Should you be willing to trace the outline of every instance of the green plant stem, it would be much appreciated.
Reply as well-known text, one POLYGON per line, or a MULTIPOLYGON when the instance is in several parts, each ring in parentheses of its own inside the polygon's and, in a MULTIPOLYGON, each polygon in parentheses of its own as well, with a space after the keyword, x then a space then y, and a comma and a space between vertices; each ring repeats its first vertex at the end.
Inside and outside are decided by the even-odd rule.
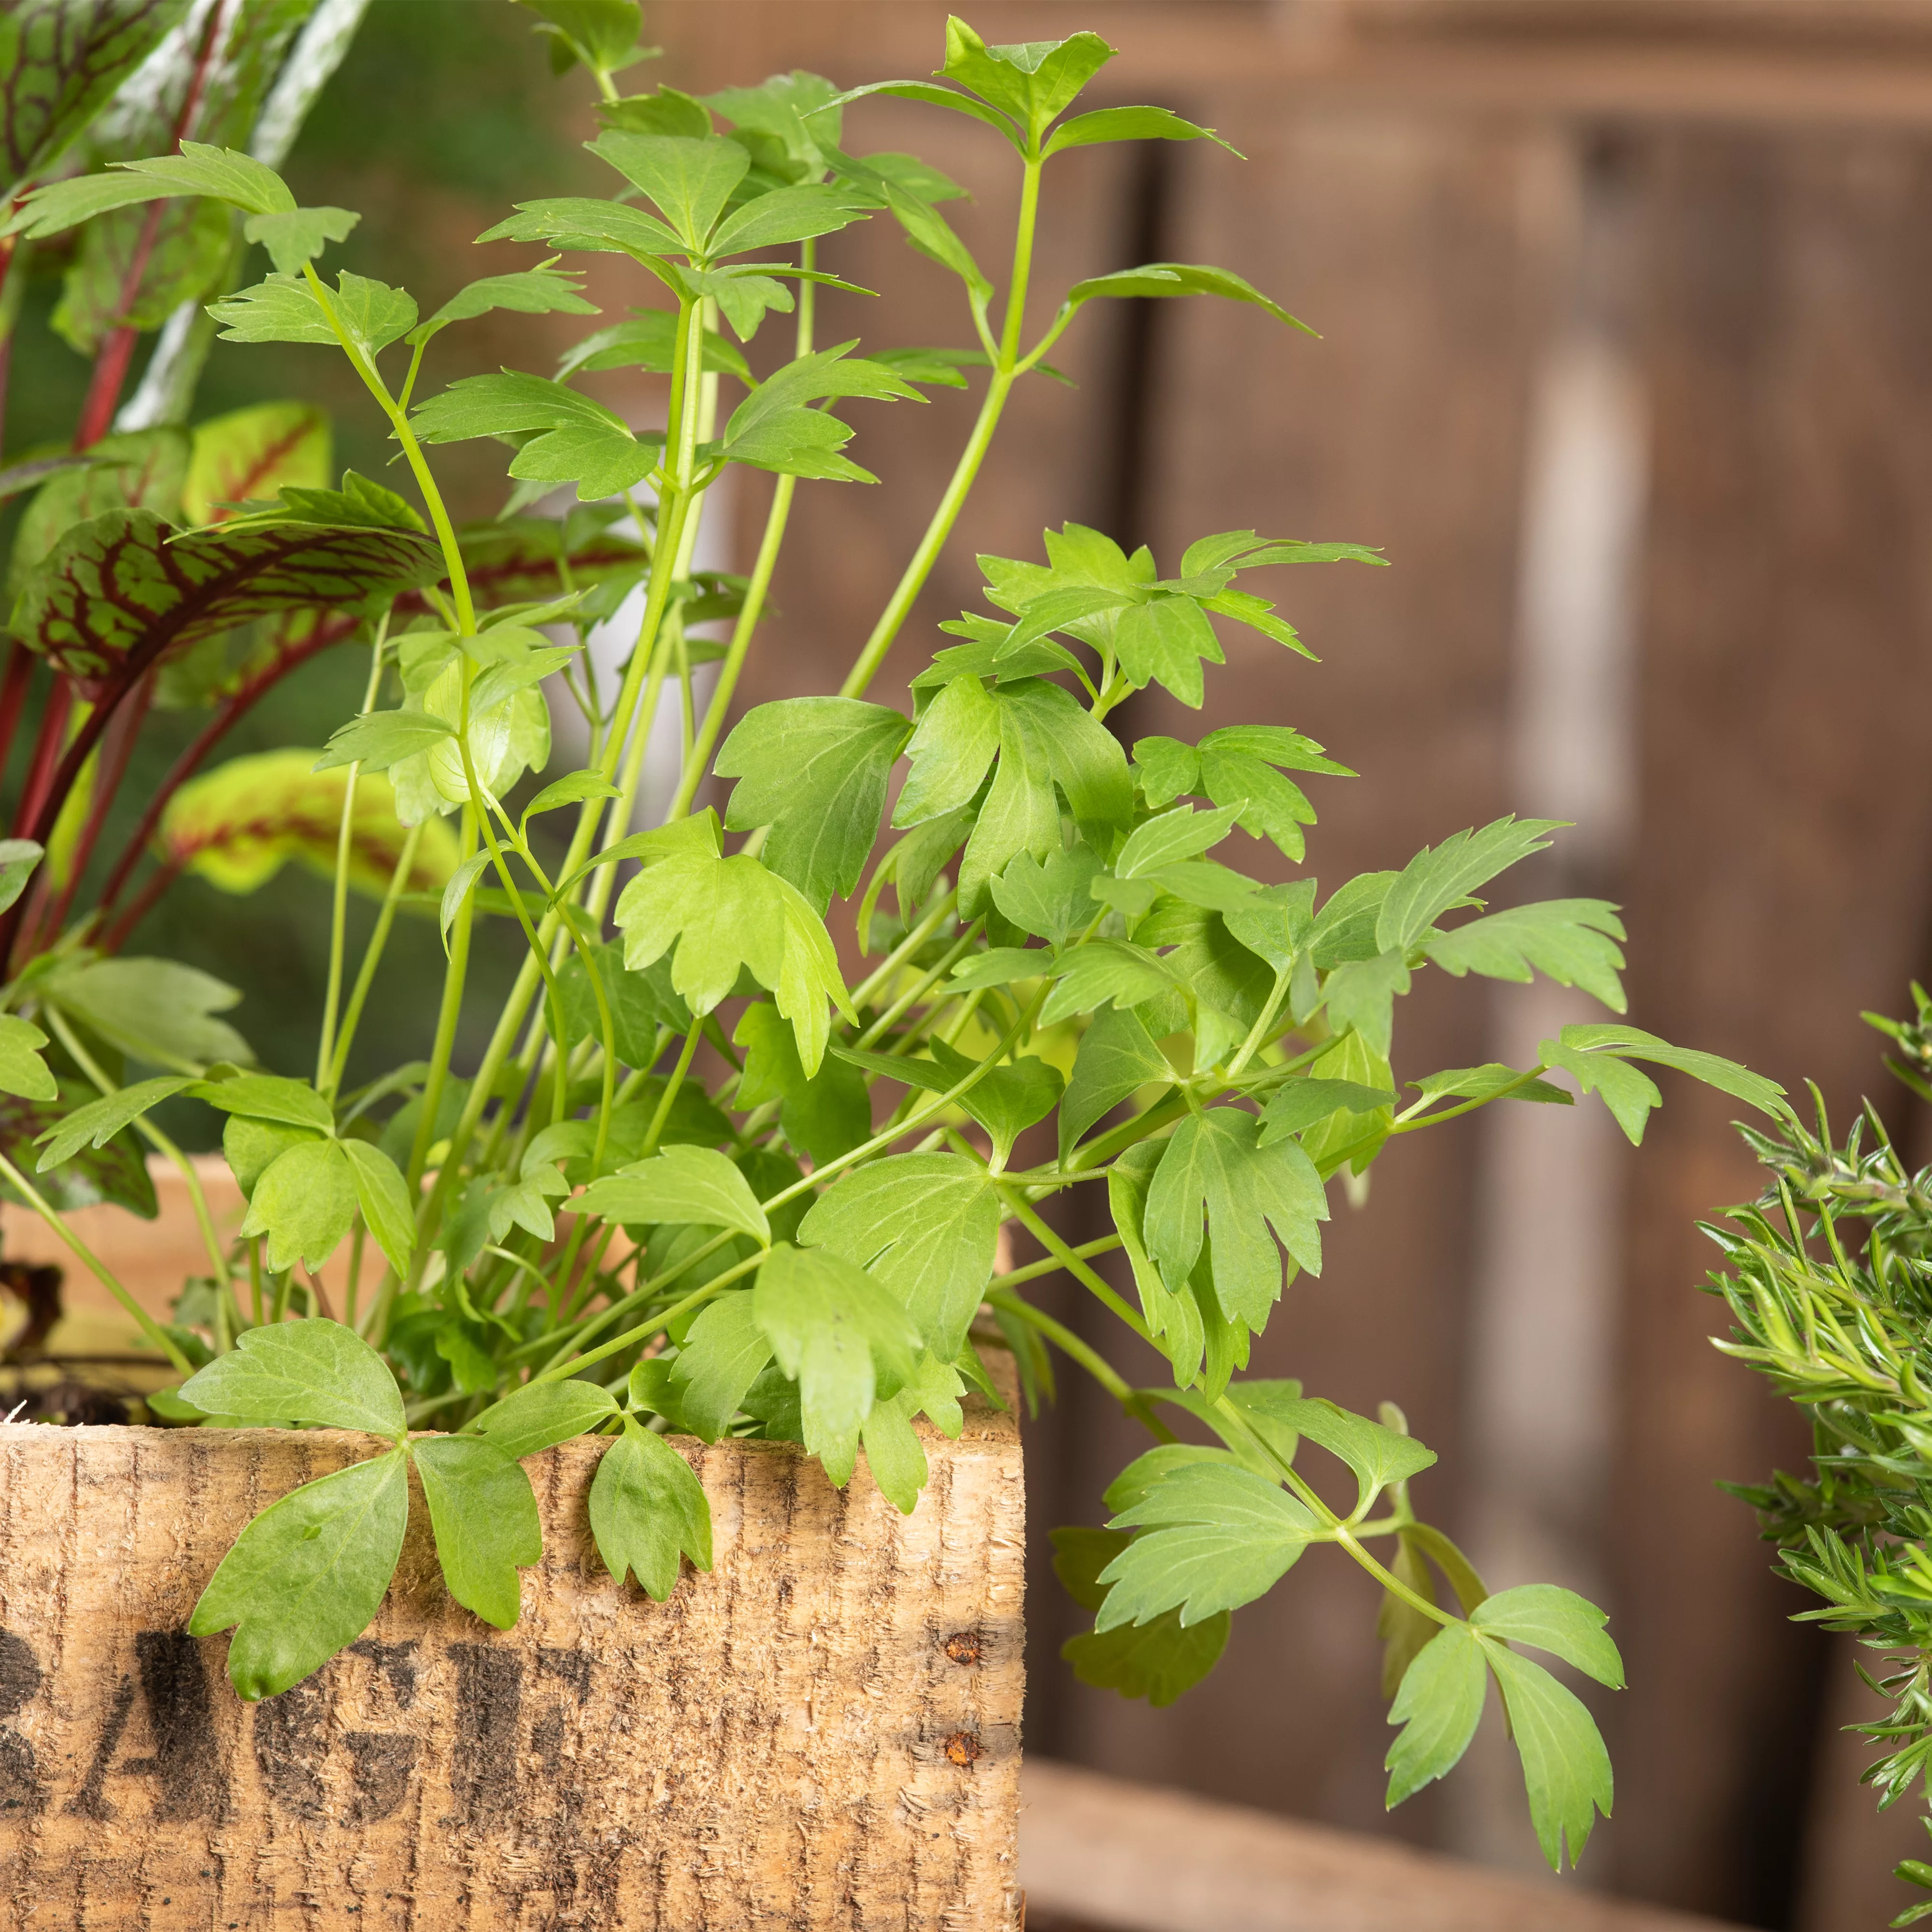
POLYGON ((680 1089, 688 1072, 702 1036, 704 1022, 700 1017, 688 1030, 677 1060, 667 1081, 665 1088, 651 1119, 640 1154, 640 1159, 648 1159, 655 1154, 680 1089))
POLYGON ((337 1038, 329 1073, 328 1092, 332 1096, 339 1089, 351 1047, 404 890, 411 874, 422 828, 419 824, 409 828, 368 945, 337 1038))
POLYGON ((853 698, 864 695, 938 561, 972 488, 1018 374, 1019 346, 1035 239, 1042 162, 1036 154, 1025 158, 1012 274, 999 348, 979 415, 943 496, 910 562, 840 688, 840 695, 853 698))
MULTIPOLYGON (((359 760, 347 767, 338 833, 332 896, 329 962, 316 1064, 316 1087, 324 1098, 332 1097, 334 1036, 341 990, 344 959, 350 866, 353 847, 355 803, 360 768, 359 760)), ((367 716, 374 708, 380 693, 389 613, 386 609, 376 628, 370 674, 358 716, 367 716)))
POLYGON ((1176 1441, 1174 1433, 1152 1413, 1144 1397, 1122 1378, 1099 1352, 1074 1332, 1015 1294, 989 1287, 985 1299, 993 1306, 1011 1314, 1031 1327, 1078 1364, 1119 1403, 1124 1412, 1139 1421, 1162 1442, 1176 1441))
POLYGON ((883 992, 892 977, 932 936, 957 905, 957 890, 945 892, 850 995, 855 1009, 867 1005, 875 994, 883 992))
MULTIPOLYGON (((192 1209, 219 1288, 227 1282, 230 1272, 226 1254, 216 1230, 206 1197, 192 1160, 169 1137, 142 1115, 133 1123, 138 1132, 182 1174, 189 1193, 192 1209)), ((42 1009, 51 1030, 77 1066, 104 1096, 122 1090, 98 1065, 57 1010, 50 1006, 42 1009)))
POLYGON ((1078 1281, 1142 1341, 1154 1346, 1144 1320, 1104 1280, 1016 1193, 1003 1185, 998 1192, 1016 1217, 1066 1272, 1078 1281))
MULTIPOLYGON (((1057 1255, 992 1278, 988 1289, 1011 1288, 1026 1282, 1061 1272, 1065 1264, 1057 1255)), ((1123 1249, 1124 1244, 1118 1234, 1102 1237, 1070 1249, 1071 1254, 1083 1260, 1123 1249)))
POLYGON ((72 1229, 24 1174, 3 1154, 0 1154, 0 1173, 51 1230, 111 1293, 148 1339, 184 1378, 194 1373, 193 1366, 173 1340, 72 1229))

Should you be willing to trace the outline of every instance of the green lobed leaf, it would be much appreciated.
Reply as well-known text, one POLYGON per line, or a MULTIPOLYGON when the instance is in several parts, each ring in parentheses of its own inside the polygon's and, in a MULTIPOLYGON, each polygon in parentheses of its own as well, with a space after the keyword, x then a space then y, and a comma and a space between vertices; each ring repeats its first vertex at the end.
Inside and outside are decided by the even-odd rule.
POLYGON ((978 676, 962 675, 951 680, 925 710, 905 750, 912 768, 893 809, 892 824, 901 826, 916 825, 967 806, 976 795, 1000 742, 1000 711, 978 676))
POLYGON ((957 1357, 993 1270, 1000 1217, 996 1192, 985 1170, 964 1156, 940 1151, 891 1156, 847 1172, 814 1202, 800 1226, 799 1239, 860 1266, 906 1307, 925 1346, 941 1360, 957 1357))
POLYGON ((619 896, 614 917, 625 937, 626 966, 639 971, 670 952, 672 987, 696 1014, 708 1013, 732 992, 744 970, 775 994, 777 1009, 793 1025, 802 1066, 808 1075, 818 1072, 829 1036, 828 1003, 850 1012, 835 949, 820 919, 795 888, 747 854, 721 856, 716 816, 708 812, 670 829, 646 850, 650 860, 619 896))
POLYGON ((41 1029, 16 1015, 0 1015, 0 1091, 38 1101, 52 1101, 60 1097, 58 1083, 39 1052, 48 1044, 48 1036, 41 1029))
POLYGON ((400 1553, 408 1517, 407 1454, 401 1447, 301 1486, 257 1515, 241 1533, 201 1594, 187 1626, 190 1636, 209 1636, 232 1627, 227 1671, 237 1694, 249 1702, 278 1694, 302 1680, 365 1631, 379 1610, 400 1553))
POLYGON ((1490 1063, 1474 1068, 1446 1070, 1407 1084, 1428 1098, 1487 1100, 1508 1090, 1510 1098, 1545 1104, 1574 1105, 1574 1098, 1568 1090, 1538 1079, 1525 1079, 1527 1070, 1516 1070, 1502 1063, 1490 1063))
POLYGON ((1315 1168, 1298 1144, 1288 1140, 1264 1149, 1254 1116, 1225 1106, 1187 1117, 1173 1132, 1149 1189, 1146 1208, 1146 1240, 1170 1294, 1182 1293, 1202 1250, 1204 1213, 1214 1242, 1215 1291, 1226 1316, 1258 1331, 1282 1290, 1284 1270, 1268 1228, 1271 1226, 1296 1264, 1318 1275, 1322 1264, 1318 1222, 1328 1218, 1326 1199, 1315 1168))
POLYGON ((335 1118, 332 1107, 307 1082, 262 1074, 238 1073, 224 1079, 202 1082, 188 1088, 193 1097, 224 1112, 333 1132, 335 1118))
POLYGON ((255 1182, 241 1232, 244 1238, 261 1234, 268 1236, 267 1265, 274 1273, 293 1267, 299 1259, 313 1272, 320 1269, 349 1232, 358 1208, 356 1175, 343 1143, 332 1140, 304 1140, 275 1156, 255 1182))
POLYGON ((784 1376, 798 1384, 804 1444, 839 1487, 849 1480, 856 1460, 860 1429, 872 1408, 881 1373, 900 1385, 913 1377, 920 1340, 918 1330, 902 1304, 864 1270, 825 1248, 801 1250, 780 1244, 760 1270, 753 1292, 753 1312, 784 1376))
POLYGON ((706 1442, 715 1442, 724 1434, 752 1384, 772 1358, 772 1347, 758 1322, 751 1290, 722 1293, 700 1310, 670 1367, 670 1384, 680 1418, 706 1442))
POLYGON ((795 1036, 775 1007, 764 1001, 748 1002, 733 1034, 734 1042, 746 1050, 746 1061, 736 1096, 736 1105, 747 1109, 778 1100, 780 1126, 790 1144, 819 1166, 834 1161, 872 1136, 872 1104, 862 1076, 849 1061, 828 1055, 814 1076, 807 1077, 797 1053, 795 1036))
POLYGON ((1384 1765, 1390 1774, 1385 1802, 1390 1810, 1430 1782, 1444 1775, 1460 1760, 1473 1738, 1481 1714, 1487 1680, 1484 1648, 1466 1624, 1457 1623, 1441 1628, 1419 1650, 1401 1678, 1388 1720, 1404 1727, 1388 1750, 1384 1765))
POLYGON ((1083 280, 1070 288, 1062 309, 1070 311, 1096 298, 1160 298, 1205 294, 1258 306, 1276 320, 1312 335, 1316 332, 1232 272, 1203 265, 1156 262, 1083 280))
POLYGON ((512 1460, 517 1460, 595 1430, 618 1411, 616 1400, 608 1389, 592 1382, 573 1378, 554 1382, 526 1384, 487 1408, 468 1426, 512 1460))
POLYGON ((1252 1471, 1226 1465, 1196 1463, 1172 1469, 1153 1484, 1140 1501, 1110 1520, 1109 1528, 1142 1528, 1144 1532, 1101 1571, 1099 1581, 1113 1586, 1095 1622, 1096 1632, 1147 1621, 1178 1608, 1182 1626, 1191 1626, 1262 1596, 1292 1566, 1318 1532, 1315 1517, 1300 1502, 1252 1471))
POLYGON ((1149 1084, 1173 1082, 1173 1070, 1143 1022, 1131 1009, 1112 1006, 1097 1012, 1082 1039, 1058 1118, 1060 1163, 1064 1167, 1082 1136, 1115 1107, 1149 1084))
POLYGON ((958 16, 948 16, 944 74, 1012 118, 1036 138, 1076 98, 1086 84, 1113 56, 1115 50, 1097 34, 1082 32, 1062 40, 990 46, 958 16))
POLYGON ((592 1529, 600 1557, 620 1585, 632 1574, 653 1601, 667 1600, 676 1586, 684 1556, 701 1572, 712 1568, 712 1549, 708 1498, 688 1464, 664 1438, 626 1417, 622 1436, 605 1450, 592 1483, 589 1506, 592 1529))
POLYGON ((372 1143, 351 1138, 339 1142, 351 1169, 357 1204, 366 1226, 397 1274, 406 1274, 416 1240, 416 1221, 411 1197, 401 1172, 388 1155, 372 1143))
POLYGON ((4 911, 16 902, 45 854, 43 847, 31 839, 0 839, 0 911, 4 911))
POLYGON ((736 778, 724 820, 728 830, 770 827, 761 855, 771 869, 788 880, 821 915, 832 896, 849 896, 856 887, 884 818, 889 774, 911 729, 902 714, 888 707, 834 696, 779 700, 753 708, 734 729, 714 764, 718 776, 736 778))
POLYGON ((594 315, 602 312, 583 296, 581 272, 557 270, 551 262, 534 268, 484 278, 470 283, 410 333, 412 344, 426 341, 445 326, 500 310, 526 314, 559 313, 594 315))
POLYGON ((139 1082, 76 1108, 37 1137, 41 1148, 36 1172, 44 1172, 69 1160, 84 1147, 100 1148, 152 1108, 193 1084, 187 1076, 169 1076, 139 1082))
POLYGON ((1426 941, 1427 955, 1433 962, 1458 978, 1472 970, 1490 977, 1527 982, 1538 970, 1562 985, 1577 986, 1619 1013, 1628 1004, 1617 974, 1624 962, 1616 942, 1625 936, 1615 907, 1598 899, 1540 902, 1468 922, 1426 941))
POLYGON ((652 1158, 621 1167, 616 1174, 594 1180, 572 1204, 578 1210, 626 1224, 688 1224, 733 1229, 769 1246, 772 1234, 764 1212, 740 1171, 722 1154, 712 1148, 682 1145, 666 1148, 652 1158))
POLYGON ((428 1504, 439 1562, 452 1597, 483 1620, 504 1630, 514 1627, 520 1610, 519 1570, 542 1560, 542 1534, 536 1500, 526 1473, 501 1448, 478 1436, 441 1436, 412 1443, 410 1449, 428 1504))
MULTIPOLYGON (((1177 1611, 1169 1611, 1142 1625, 1124 1625, 1105 1633, 1085 1632, 1064 1642, 1060 1653, 1082 1682, 1132 1697, 1144 1697, 1154 1708, 1165 1707, 1209 1673, 1225 1648, 1232 1618, 1224 1611, 1189 1626, 1182 1626, 1177 1611)), ((1076 1603, 1092 1612, 1099 1610, 1107 1594, 1097 1581, 1100 1571, 1126 1547, 1132 1539, 1125 1532, 1086 1528, 1062 1528, 1051 1532, 1055 1573, 1076 1603)))
POLYGON ((1405 1480, 1436 1463, 1436 1456, 1412 1437, 1346 1411, 1324 1399, 1272 1395, 1255 1397, 1250 1384, 1251 1398, 1268 1418, 1316 1442, 1342 1460, 1357 1477, 1358 1489, 1356 1514, 1362 1514, 1385 1487, 1405 1480))
POLYGON ((1484 1598, 1472 1612, 1471 1622, 1486 1634, 1547 1650, 1612 1690, 1624 1688, 1622 1661, 1614 1643, 1605 1633, 1607 1614, 1574 1592, 1549 1584, 1517 1586, 1484 1598))
POLYGON ((404 1405, 393 1375, 381 1356, 353 1330, 332 1321, 313 1318, 244 1329, 233 1351, 217 1358, 182 1386, 182 1397, 205 1412, 265 1423, 308 1424, 400 1438, 406 1426, 404 1405))
POLYGON ((706 241, 732 194, 749 169, 750 157, 743 147, 725 137, 654 135, 608 129, 589 145, 592 152, 625 176, 659 212, 674 232, 682 250, 694 254, 704 253, 706 241))
POLYGON ((1481 829, 1453 834, 1436 848, 1424 848, 1396 877, 1382 900, 1376 926, 1376 950, 1403 955, 1423 942, 1436 920, 1465 902, 1477 887, 1551 843, 1546 835, 1562 827, 1562 821, 1504 818, 1481 829))
POLYGON ((1264 1111, 1258 1144, 1264 1148, 1330 1119, 1338 1110, 1358 1116, 1393 1107, 1394 1094, 1350 1081, 1298 1076, 1288 1081, 1271 1095, 1264 1111))
POLYGON ((147 958, 114 958, 63 965, 38 983, 40 998, 113 1047, 153 1064, 195 1067, 218 1060, 248 1061, 254 1057, 247 1043, 233 1028, 212 1016, 237 1004, 240 994, 200 970, 172 962, 147 958))
POLYGON ((1163 107, 1130 106, 1098 110, 1078 116, 1055 129, 1042 150, 1046 158, 1073 147, 1131 140, 1190 140, 1207 138, 1224 147, 1229 146, 1214 130, 1193 124, 1163 107))
POLYGON ((1696 1050, 1678 1048, 1640 1029, 1616 1022, 1572 1024, 1562 1028, 1557 1040, 1541 1042, 1538 1053, 1544 1066, 1571 1073, 1585 1093, 1598 1091, 1633 1144, 1640 1143, 1648 1112, 1662 1101, 1655 1084, 1628 1062, 1633 1058, 1671 1066, 1776 1118, 1786 1114, 1783 1087, 1730 1060, 1696 1050))
POLYGON ((1552 1870, 1560 1871, 1566 1846, 1573 1867, 1588 1841, 1598 1810, 1609 1816, 1614 1792, 1610 1759, 1593 1719, 1579 1700, 1542 1667, 1496 1642, 1484 1640, 1482 1652, 1502 1690, 1524 1773, 1533 1826, 1552 1870))

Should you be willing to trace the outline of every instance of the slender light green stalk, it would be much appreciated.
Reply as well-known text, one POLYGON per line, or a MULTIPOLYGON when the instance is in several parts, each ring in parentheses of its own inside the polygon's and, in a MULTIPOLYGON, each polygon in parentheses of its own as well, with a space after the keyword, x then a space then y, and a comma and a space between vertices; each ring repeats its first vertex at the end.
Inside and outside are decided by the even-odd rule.
MULTIPOLYGON (((466 895, 456 914, 449 939, 449 954, 428 1076, 422 1097, 422 1113, 418 1122, 405 1178, 412 1192, 420 1183, 435 1136, 435 1123, 446 1083, 460 1014, 468 961, 474 911, 474 895, 466 895)), ((467 861, 476 849, 479 828, 475 809, 466 806, 462 812, 459 841, 459 864, 467 861)))
POLYGON ((934 566, 974 482, 1019 371, 1019 346, 1035 241, 1042 163, 1037 155, 1028 156, 1024 165, 1012 275, 998 353, 977 420, 936 512, 888 602, 839 690, 842 697, 862 697, 876 674, 934 566))
POLYGON ((393 923, 402 894, 411 875, 422 826, 419 824, 408 830, 367 947, 336 1041, 328 1076, 328 1092, 332 1096, 340 1087, 351 1047, 393 923))
MULTIPOLYGON (((184 1178, 198 1228, 211 1262, 218 1287, 225 1286, 230 1273, 226 1252, 214 1226, 212 1213, 193 1160, 143 1114, 133 1122, 138 1132, 176 1168, 184 1178)), ((50 1004, 42 1009, 48 1024, 70 1058, 104 1096, 121 1090, 96 1062, 57 1008, 50 1004)))
MULTIPOLYGON (((350 861, 353 850, 354 812, 361 761, 356 760, 347 767, 338 834, 333 888, 329 962, 322 1020, 317 1054, 316 1086, 325 1098, 332 1096, 334 1036, 343 977, 350 861)), ((390 613, 386 610, 376 629, 369 678, 358 716, 365 716, 374 709, 380 689, 385 647, 390 613)))
POLYGON ((142 1331, 184 1377, 192 1374, 194 1369, 178 1346, 78 1236, 20 1169, 0 1154, 0 1173, 62 1243, 88 1268, 133 1318, 142 1331))

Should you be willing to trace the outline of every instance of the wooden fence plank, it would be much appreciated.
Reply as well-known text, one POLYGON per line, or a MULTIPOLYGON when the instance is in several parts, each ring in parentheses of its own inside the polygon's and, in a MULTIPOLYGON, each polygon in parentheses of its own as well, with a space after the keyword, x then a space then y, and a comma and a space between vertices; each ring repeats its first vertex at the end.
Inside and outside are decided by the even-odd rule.
MULTIPOLYGON (((1932 514, 1932 403, 1923 345, 1932 302, 1932 151, 1906 140, 1682 135, 1654 149, 1647 355, 1654 424, 1650 551, 1642 666, 1642 812, 1630 892, 1634 1016, 1667 1038, 1739 1058, 1791 1084, 1816 1077, 1842 1127, 1862 1091, 1882 1092, 1875 1042, 1857 1012, 1896 1007, 1924 957, 1932 785, 1920 722, 1932 634, 1932 586, 1922 535, 1932 514)), ((1816 1633, 1781 1620, 1811 1600, 1772 1580, 1748 1514, 1712 1484, 1801 1462, 1807 1446, 1800 1419, 1760 1381, 1702 1346, 1721 1313, 1692 1292, 1714 1258, 1693 1222, 1757 1189, 1756 1172, 1726 1123, 1738 1109, 1720 1096, 1678 1090, 1652 1127, 1630 1199, 1616 1536, 1618 1632, 1636 1686, 1615 1713, 1622 1882, 1636 1894, 1775 1924, 1791 1884, 1824 1649, 1816 1633)))
POLYGON ((1721 1932, 1716 1922, 1616 1902, 1576 1883, 1516 1878, 1363 1837, 1286 1821, 1247 1808, 1213 1804, 1177 1791, 1135 1784, 1030 1755, 1022 1768, 1019 1868, 1030 1928, 1071 1932, 1721 1932))

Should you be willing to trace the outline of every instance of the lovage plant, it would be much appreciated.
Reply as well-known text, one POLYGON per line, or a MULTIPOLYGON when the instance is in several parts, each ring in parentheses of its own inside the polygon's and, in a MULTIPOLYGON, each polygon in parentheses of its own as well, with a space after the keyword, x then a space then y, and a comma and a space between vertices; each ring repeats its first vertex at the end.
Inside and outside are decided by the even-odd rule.
MULTIPOLYGON (((1467 1748, 1493 1676, 1523 1756, 1532 1818, 1552 1864, 1586 1840, 1611 1779, 1581 1702, 1526 1650, 1545 1652, 1614 1686, 1621 1681, 1601 1612, 1564 1589, 1530 1585, 1491 1594, 1440 1528, 1419 1518, 1410 1486, 1435 1459, 1386 1408, 1378 1420, 1245 1377, 1251 1344, 1298 1270, 1318 1271, 1328 1185, 1395 1142, 1505 1100, 1569 1104, 1564 1077, 1609 1105, 1634 1141, 1659 1096, 1642 1063, 1677 1067, 1760 1107, 1778 1090, 1618 1021, 1568 1027, 1534 1065, 1393 1072, 1395 1003, 1430 967, 1518 981, 1540 970, 1622 1011, 1615 909, 1574 899, 1489 913, 1474 896, 1547 841, 1550 822, 1505 818, 1323 892, 1302 864, 1314 818, 1300 780, 1348 775, 1285 724, 1123 746, 1108 719, 1130 694, 1154 684, 1200 704, 1222 626, 1308 654, 1261 588, 1289 565, 1376 562, 1349 544, 1204 532, 1177 558, 1070 524, 1046 536, 1043 556, 983 559, 986 606, 942 627, 952 639, 911 676, 912 715, 866 697, 950 536, 1003 414, 1092 303, 1199 295, 1294 320, 1237 274, 1190 263, 1143 264, 1036 297, 1036 214, 1058 158, 1084 146, 1210 136, 1162 108, 1078 105, 1112 50, 1093 35, 989 47, 963 22, 934 81, 888 82, 844 93, 804 73, 698 98, 671 88, 621 97, 614 76, 636 56, 632 0, 543 0, 553 38, 604 98, 592 151, 610 170, 609 196, 532 198, 480 238, 552 250, 424 310, 412 292, 320 266, 352 215, 299 206, 278 175, 246 156, 185 142, 178 152, 42 189, 14 225, 38 240, 102 208, 194 197, 240 212, 274 264, 213 310, 226 340, 308 343, 346 358, 393 436, 413 498, 358 476, 241 507, 223 526, 234 542, 368 547, 394 558, 394 580, 344 587, 369 651, 368 699, 316 767, 343 774, 339 907, 367 786, 407 827, 386 892, 392 908, 411 895, 412 867, 437 836, 449 843, 437 902, 448 967, 424 1058, 352 1091, 343 1084, 357 1018, 380 969, 384 926, 346 989, 339 916, 313 1078, 253 1070, 240 1052, 195 1058, 120 1043, 170 1070, 120 1087, 87 1045, 90 1021, 31 974, 14 988, 9 1067, 33 1073, 43 1013, 102 1096, 50 1120, 35 1164, 54 1173, 169 1096, 188 1094, 226 1116, 224 1145, 248 1199, 238 1248, 162 1339, 186 1368, 175 1419, 364 1430, 387 1446, 264 1511, 216 1572, 192 1629, 233 1631, 230 1672, 250 1697, 284 1690, 367 1626, 388 1586, 418 1474, 451 1591, 477 1616, 514 1622, 538 1520, 519 1458, 589 1430, 614 1438, 598 1465, 590 1526, 606 1564, 658 1598, 710 1561, 705 1496, 670 1437, 795 1442, 836 1484, 861 1459, 885 1494, 911 1511, 928 1470, 917 1419, 956 1435, 968 1396, 992 1396, 982 1340, 1003 1336, 1030 1390, 1076 1362, 1141 1420, 1154 1444, 1107 1492, 1111 1522, 1058 1534, 1058 1561, 1095 1623, 1069 1647, 1088 1681, 1166 1701, 1212 1667, 1233 1612, 1331 1544, 1379 1586, 1393 1719, 1391 1802, 1449 1770, 1467 1748), (726 731, 800 484, 871 481, 834 406, 982 383, 981 406, 950 484, 837 694, 758 705, 726 731), (964 344, 871 355, 814 336, 818 244, 860 220, 890 221, 961 285, 964 344), (844 121, 883 91, 982 122, 1018 170, 1018 222, 1003 291, 943 212, 956 189, 898 153, 852 152, 844 121), (438 338, 492 309, 580 314, 588 250, 633 263, 641 306, 581 341, 553 376, 508 370, 435 386, 438 338), (554 595, 506 590, 454 525, 433 460, 436 448, 478 438, 512 450, 512 524, 561 490, 578 501, 550 524, 554 595), (1057 1270, 1172 1366, 1170 1382, 1138 1389, 1035 1302, 1028 1285, 1057 1270), (709 496, 734 464, 777 477, 750 574, 694 573, 709 496), (520 935, 524 958, 472 1070, 452 1060, 478 920, 520 935), (580 375, 628 366, 667 377, 662 430, 638 429, 578 386, 580 375), (632 831, 651 724, 672 703, 683 721, 664 821, 632 831), (1052 1204, 1071 1190, 1103 1187, 1114 1232, 1075 1249, 1053 1225, 1052 1204), (634 642, 608 700, 584 665, 586 633, 621 608, 634 642), (553 775, 548 707, 577 706, 590 748, 582 769, 553 775), (568 580, 586 532, 625 551, 594 586, 568 580), (856 899, 853 984, 824 922, 834 898, 856 899), (1228 859, 1271 845, 1297 873, 1264 886, 1228 859), (998 1274, 1002 1225, 1016 1224, 1047 1259, 998 1274), (345 1304, 326 1304, 314 1271, 350 1244, 345 1304), (710 773, 732 782, 723 813, 694 808, 710 773), (722 614, 728 641, 703 644, 692 626, 722 614), (1132 1298, 1094 1265, 1126 1258, 1132 1298)), ((16 626, 106 622, 118 593, 188 565, 196 542, 149 512, 117 510, 59 538, 16 626)))

